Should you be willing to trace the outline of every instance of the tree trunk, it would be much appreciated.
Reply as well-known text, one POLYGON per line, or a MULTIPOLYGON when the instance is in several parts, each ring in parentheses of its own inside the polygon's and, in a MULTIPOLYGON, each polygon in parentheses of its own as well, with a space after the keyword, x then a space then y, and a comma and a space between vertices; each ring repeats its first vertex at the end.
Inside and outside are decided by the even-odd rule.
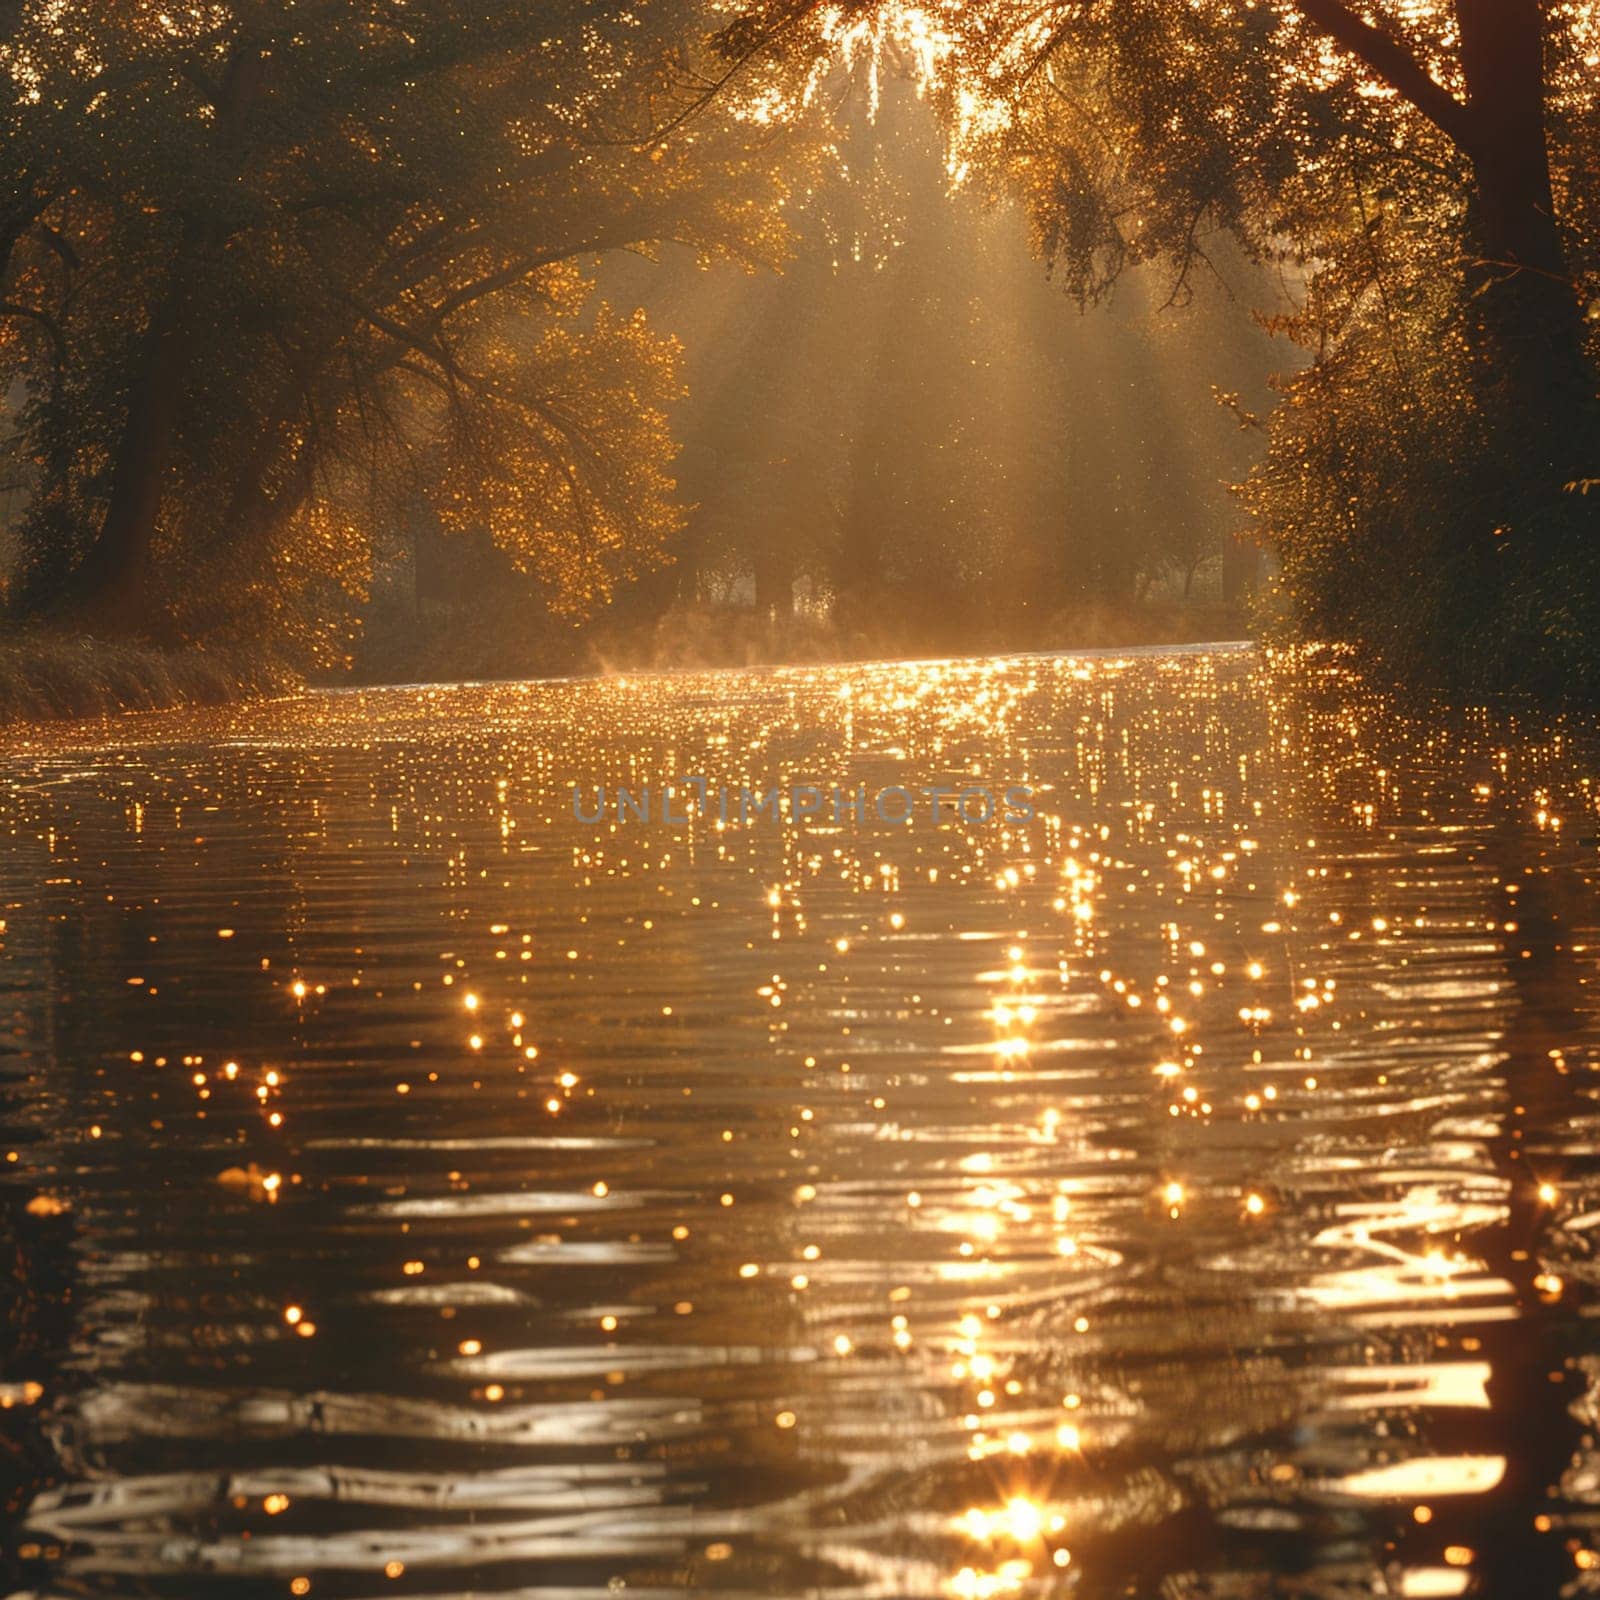
POLYGON ((74 581, 77 595, 96 622, 115 631, 135 631, 143 620, 144 582, 157 526, 187 362, 179 308, 171 303, 159 313, 147 331, 140 373, 130 397, 128 420, 120 440, 106 512, 98 536, 74 581))
POLYGON ((1233 536, 1225 541, 1222 552, 1222 597, 1225 604, 1234 605, 1241 603, 1258 588, 1260 580, 1261 549, 1256 544, 1244 538, 1233 536))
POLYGON ((769 533, 757 553, 755 563, 755 604, 758 615, 768 625, 780 630, 786 628, 793 616, 794 570, 789 550, 779 537, 769 533))
POLYGON ((1557 424, 1541 446, 1559 466, 1559 439, 1575 437, 1573 406, 1580 415, 1594 406, 1595 379, 1585 356, 1582 319, 1555 212, 1545 123, 1544 28, 1540 0, 1455 0, 1473 131, 1470 152, 1475 170, 1477 226, 1482 245, 1482 301, 1497 359, 1503 363, 1503 381, 1516 405, 1531 406, 1557 424))
POLYGON ((1486 243, 1501 256, 1495 264, 1556 278, 1566 277, 1564 254, 1555 221, 1544 112, 1543 25, 1539 0, 1456 0, 1462 62, 1473 125, 1482 228, 1486 243))
MULTIPOLYGON (((214 214, 193 210, 184 219, 169 287, 150 322, 114 467, 111 492, 99 533, 74 581, 75 598, 97 625, 115 631, 139 631, 146 622, 148 570, 167 479, 172 465, 177 419, 194 356, 195 293, 227 236, 214 214)), ((234 45, 214 100, 216 145, 236 169, 246 157, 246 122, 266 83, 267 55, 260 45, 242 39, 234 45)))

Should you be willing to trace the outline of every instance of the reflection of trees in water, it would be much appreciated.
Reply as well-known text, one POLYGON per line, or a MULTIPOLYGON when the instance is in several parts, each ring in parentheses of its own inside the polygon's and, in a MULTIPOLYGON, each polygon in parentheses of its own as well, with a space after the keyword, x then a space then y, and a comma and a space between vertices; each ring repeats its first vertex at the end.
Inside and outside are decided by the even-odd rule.
MULTIPOLYGON (((1466 1280, 1489 1294, 1429 1328, 1391 1339, 1392 1359, 1487 1369, 1481 1402, 1423 1395, 1391 1417, 1392 1432, 1429 1456, 1480 1458, 1504 1474, 1477 1493, 1419 1487, 1396 1502, 1395 1560, 1409 1564, 1466 1563, 1488 1594, 1553 1593, 1574 1574, 1567 1519, 1585 1493, 1570 1472, 1584 1433, 1571 1408, 1586 1382, 1581 1363, 1588 1351, 1571 1258, 1585 1249, 1562 1223, 1583 1205, 1594 1163, 1589 1073, 1596 1019, 1585 970, 1593 947, 1593 873, 1556 832, 1533 827, 1533 808, 1565 811, 1570 837, 1590 805, 1572 744, 1478 711, 1460 717, 1368 700, 1339 713, 1314 699, 1286 704, 1294 744, 1316 758, 1292 765, 1300 802, 1319 835, 1335 836, 1363 811, 1375 852, 1352 851, 1347 894, 1350 924, 1403 903, 1452 925, 1462 946, 1475 935, 1493 952, 1475 960, 1492 978, 1482 1059, 1463 1053, 1471 1096, 1455 1116, 1439 1113, 1430 1137, 1473 1142, 1496 1186, 1487 1221, 1465 1216, 1461 1230, 1444 1237, 1477 1268, 1466 1280), (1414 828, 1414 818, 1455 826, 1434 845, 1434 858, 1454 862, 1438 880, 1381 848, 1386 824, 1414 828)), ((1419 998, 1420 1044, 1450 1053, 1452 1037, 1419 998)), ((1412 1072, 1410 1052, 1394 1056, 1393 1072, 1412 1072)))
POLYGON ((1583 956, 1572 949, 1594 922, 1592 877, 1572 861, 1548 862, 1553 849, 1530 856, 1527 826, 1507 816, 1482 841, 1497 882, 1521 884, 1520 892, 1486 908, 1492 917, 1512 908, 1517 930, 1502 934, 1509 991, 1504 1017, 1501 1103, 1487 1148, 1507 1194, 1502 1220, 1471 1236, 1489 1272, 1507 1284, 1514 1316, 1481 1322, 1475 1332, 1490 1368, 1487 1411, 1461 1412, 1430 1422, 1429 1435, 1440 1449, 1505 1457, 1505 1475, 1487 1493, 1441 1502, 1428 1531, 1432 1548, 1453 1544, 1476 1552, 1474 1564, 1488 1594, 1554 1594, 1574 1573, 1565 1541, 1563 1489, 1583 1432, 1571 1408, 1586 1383, 1577 1362, 1593 1348, 1569 1284, 1556 1285, 1572 1240, 1561 1238, 1562 1180, 1594 1165, 1595 1151, 1579 1142, 1593 1109, 1583 1069, 1594 1030, 1593 1001, 1584 991, 1583 956))
MULTIPOLYGON (((1376 1536, 1408 1567, 1467 1561, 1490 1593, 1551 1592, 1573 1572, 1560 1497, 1580 1431, 1569 1410, 1585 1345, 1559 1218, 1583 1205, 1572 1193, 1553 1205, 1539 1187, 1582 1172, 1587 1105, 1580 1059, 1593 1012, 1573 948, 1593 920, 1586 874, 1520 811, 1540 778, 1572 767, 1572 756, 1492 725, 1431 718, 1419 748, 1418 723, 1293 699, 1272 705, 1285 756, 1252 750, 1250 794, 1275 800, 1248 830, 1267 839, 1255 875, 1268 886, 1299 885, 1301 912, 1285 911, 1293 974, 1336 974, 1344 1034, 1317 1027, 1315 1011, 1296 1029, 1319 1089, 1257 1143, 1250 1170, 1280 1187, 1285 1226, 1258 1245, 1185 1215, 1096 1315, 1166 1330, 1146 1351, 1117 1345, 1061 1359, 1074 1387, 1108 1379, 1130 1419, 1122 1442, 1099 1439, 1086 1464, 1110 1483, 1119 1469, 1157 1469, 1184 1488, 1182 1509, 1161 1525, 1159 1556, 1082 1528, 1073 1546, 1085 1569, 1161 1577, 1177 1569, 1333 1575, 1376 1536), (1473 779, 1499 762, 1509 817, 1487 832, 1473 779), (1507 1458, 1500 1482, 1474 1490, 1449 1457, 1507 1458), (1488 1371, 1486 1410, 1468 1399, 1478 1362, 1488 1371), (1326 1311, 1295 1313, 1291 1302, 1323 1292, 1326 1311), (1452 1148, 1482 1151, 1482 1177, 1452 1148), (1379 1196, 1367 1231, 1358 1199, 1379 1196), (1241 1532, 1219 1543, 1217 1513, 1241 1532), (1327 881, 1299 876, 1307 862, 1328 870, 1327 881), (1441 1244, 1437 1282, 1428 1287, 1429 1260, 1441 1244), (1374 1087, 1391 1116, 1374 1122, 1374 1087), (1364 1397, 1351 1376, 1373 1368, 1364 1397)), ((1160 1116, 1121 1129, 1148 1172, 1185 1171, 1200 1206, 1208 1148, 1160 1116)), ((1210 907, 1197 896, 1185 926, 1236 958, 1232 937, 1250 924, 1208 928, 1210 907)), ((1226 1138, 1210 1149, 1211 1179, 1225 1185, 1231 1158, 1226 1138)), ((1212 1062, 1209 1093, 1255 1084, 1212 1062)), ((1108 884, 1108 900, 1139 879, 1138 862, 1108 884)), ((1196 815, 1195 831, 1216 843, 1227 827, 1196 815)))
MULTIPOLYGON (((50 990, 27 976, 46 968, 53 927, 27 886, 46 873, 43 840, 13 832, 0 859, 0 990, 8 1014, 0 1049, 0 1161, 13 1151, 18 1160, 0 1165, 0 1463, 0 1529, 9 1527, 38 1490, 58 1476, 61 1469, 50 1436, 46 1396, 53 1395, 74 1338, 76 1321, 75 1218, 55 1193, 66 1149, 61 1113, 67 1094, 42 1067, 43 1051, 51 1033, 50 990)), ((17 1541, 0 1537, 0 1588, 20 1588, 30 1577, 17 1541)))

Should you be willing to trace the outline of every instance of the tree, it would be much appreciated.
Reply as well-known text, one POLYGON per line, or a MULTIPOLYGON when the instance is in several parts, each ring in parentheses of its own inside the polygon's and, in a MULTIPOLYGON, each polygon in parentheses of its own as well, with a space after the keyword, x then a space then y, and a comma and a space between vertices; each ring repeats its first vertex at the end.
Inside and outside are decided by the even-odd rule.
POLYGON ((911 56, 920 64, 949 118, 957 164, 1018 183, 1029 200, 1041 246, 1080 294, 1092 295, 1131 262, 1166 256, 1188 270, 1201 260, 1205 229, 1226 224, 1266 253, 1285 242, 1283 201, 1299 185, 1342 183, 1355 156, 1365 168, 1425 170, 1470 213, 1479 267, 1494 268, 1543 319, 1551 345, 1571 342, 1577 265, 1556 209, 1550 145, 1555 140, 1565 193, 1577 145, 1594 138, 1593 19, 1587 6, 1524 0, 1444 0, 1421 6, 1383 5, 1375 22, 1341 0, 1218 0, 1200 7, 1163 0, 989 0, 958 8, 776 0, 753 8, 723 32, 724 48, 745 68, 814 71, 816 57, 863 50, 911 56))
MULTIPOLYGON (((872 121, 865 83, 829 80, 825 100, 838 159, 786 208, 795 240, 782 276, 623 266, 615 270, 684 341, 687 396, 672 409, 684 447, 679 472, 691 508, 679 568, 753 584, 762 617, 784 616, 799 576, 831 594, 834 622, 860 645, 927 650, 1045 645, 1127 613, 1156 578, 1192 572, 1242 520, 1225 487, 1249 465, 1235 421, 1212 402, 1211 383, 1219 378, 1251 397, 1263 388, 1268 340, 1227 293, 1202 284, 1189 306, 1173 307, 1154 272, 1132 273, 1097 316, 1064 316, 1060 298, 1032 263, 1015 203, 988 206, 969 189, 952 189, 938 120, 904 80, 881 80, 872 121)), ((1234 258, 1218 266, 1242 282, 1253 272, 1234 258)))
POLYGON ((730 115, 647 140, 682 104, 706 21, 689 0, 625 6, 561 0, 530 7, 471 0, 311 0, 292 6, 244 0, 179 11, 26 0, 0 48, 9 180, 0 208, 5 354, 29 397, 22 424, 40 479, 26 529, 31 603, 68 606, 103 627, 202 633, 287 615, 306 594, 315 618, 333 591, 361 594, 371 526, 413 495, 432 501, 446 525, 482 524, 567 607, 595 604, 619 577, 655 560, 677 523, 663 410, 675 387, 676 347, 589 297, 582 263, 602 253, 680 239, 699 252, 766 260, 780 247, 777 179, 747 123, 730 115))
MULTIPOLYGON (((1596 367, 1583 311, 1600 293, 1600 231, 1593 175, 1600 157, 1593 7, 1573 0, 1445 0, 1355 8, 1341 0, 984 0, 957 7, 771 0, 748 7, 721 38, 736 79, 783 84, 794 99, 837 57, 910 64, 944 112, 953 168, 970 186, 1024 198, 1038 251, 1079 301, 1097 300, 1134 264, 1166 262, 1180 297, 1205 270, 1215 238, 1231 234, 1256 260, 1289 268, 1305 285, 1300 314, 1277 323, 1322 362, 1359 343, 1364 368, 1403 388, 1400 367, 1413 334, 1447 338, 1449 381, 1430 390, 1473 438, 1480 496, 1448 495, 1406 522, 1407 548, 1363 539, 1367 585, 1384 586, 1383 563, 1429 582, 1441 563, 1458 564, 1445 593, 1479 592, 1486 611, 1508 575, 1494 554, 1509 535, 1528 552, 1516 608, 1528 633, 1497 658, 1508 673, 1554 621, 1600 617, 1600 575, 1588 558, 1594 519, 1566 485, 1597 475, 1596 367)), ((1324 475, 1328 434, 1297 427, 1320 402, 1315 370, 1292 387, 1272 425, 1299 437, 1301 471, 1324 475)), ((1377 525, 1387 496, 1433 477, 1420 440, 1413 454, 1384 453, 1396 480, 1366 485, 1377 525)), ((1365 414, 1409 416, 1400 393, 1365 414)), ((1424 643, 1414 657, 1444 666, 1453 655, 1424 643)), ((1282 535, 1291 515, 1282 501, 1264 524, 1282 535)), ((1476 673, 1483 658, 1453 657, 1476 673)))

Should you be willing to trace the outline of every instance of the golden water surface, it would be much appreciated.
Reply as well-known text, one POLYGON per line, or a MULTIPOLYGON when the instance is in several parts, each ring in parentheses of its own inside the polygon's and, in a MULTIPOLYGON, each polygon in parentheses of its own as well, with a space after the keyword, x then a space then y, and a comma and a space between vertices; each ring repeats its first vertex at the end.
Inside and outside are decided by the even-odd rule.
POLYGON ((10 1484, 0 1592, 52 1596, 1020 1596, 1537 1595, 1600 1578, 1596 1236, 1597 740, 1507 713, 1399 712, 1331 664, 1202 651, 372 691, 10 734, 0 770, 0 1486, 10 1484), (724 785, 1031 786, 1032 821, 806 819, 580 824, 570 798, 696 774, 724 785))

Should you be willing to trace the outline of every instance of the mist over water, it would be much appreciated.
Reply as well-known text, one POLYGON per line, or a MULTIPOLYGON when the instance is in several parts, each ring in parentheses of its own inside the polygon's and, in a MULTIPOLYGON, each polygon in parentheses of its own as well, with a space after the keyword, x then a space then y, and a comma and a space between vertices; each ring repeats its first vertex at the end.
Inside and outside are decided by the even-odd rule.
POLYGON ((54 1596, 1167 1595, 1536 1593, 1580 1571, 1597 1463, 1575 1417, 1593 1407, 1595 935, 1592 738, 1470 716, 1393 711, 1338 667, 1221 651, 1072 659, 1043 657, 336 694, 28 735, 0 761, 0 1246, 17 1264, 0 1433, 28 1501, 10 1550, 12 1590, 54 1596), (726 784, 1030 785, 1038 815, 1026 824, 577 824, 569 795, 687 772, 726 784))

